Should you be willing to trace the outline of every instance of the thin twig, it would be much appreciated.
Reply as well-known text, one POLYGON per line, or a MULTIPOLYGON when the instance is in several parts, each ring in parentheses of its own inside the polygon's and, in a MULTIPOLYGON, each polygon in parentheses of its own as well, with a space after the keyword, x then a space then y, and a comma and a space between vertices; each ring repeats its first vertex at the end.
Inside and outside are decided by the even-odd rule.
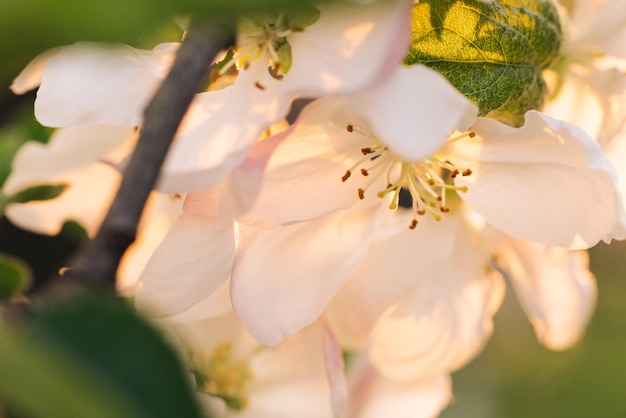
POLYGON ((218 52, 232 44, 233 34, 231 25, 213 23, 208 25, 192 27, 178 52, 172 68, 146 109, 143 126, 134 152, 126 169, 119 190, 99 231, 93 240, 84 245, 70 264, 70 269, 63 275, 74 281, 101 284, 113 289, 115 282, 115 276, 122 256, 135 239, 139 221, 147 199, 156 182, 162 164, 179 125, 197 90, 208 74, 209 67, 218 52))

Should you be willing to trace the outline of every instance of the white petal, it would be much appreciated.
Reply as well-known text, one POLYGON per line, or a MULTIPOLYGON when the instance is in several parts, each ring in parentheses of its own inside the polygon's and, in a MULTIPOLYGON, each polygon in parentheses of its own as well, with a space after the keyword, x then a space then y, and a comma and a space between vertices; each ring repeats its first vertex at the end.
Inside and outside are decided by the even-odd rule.
POLYGON ((287 39, 292 49, 293 65, 284 80, 284 91, 293 95, 308 97, 315 97, 332 93, 345 93, 357 90, 367 84, 385 77, 395 65, 400 63, 407 51, 410 37, 409 13, 411 2, 404 0, 392 0, 361 3, 318 5, 321 13, 318 21, 302 32, 292 34, 287 39))
POLYGON ((404 381, 400 382, 388 379, 380 375, 367 363, 360 361, 349 370, 350 388, 350 408, 347 418, 378 418, 383 417, 406 418, 436 418, 452 399, 452 383, 449 375, 444 374, 427 379, 420 379, 408 382, 404 381))
POLYGON ((57 47, 44 51, 32 60, 20 73, 13 81, 10 87, 14 94, 23 94, 31 90, 36 88, 40 85, 42 76, 43 69, 48 60, 64 48, 65 47, 57 47))
POLYGON ((184 212, 154 253, 141 276, 135 301, 138 309, 151 316, 164 317, 180 314, 206 298, 228 279, 232 268, 235 252, 235 241, 232 221, 223 221, 214 218, 218 202, 212 200, 213 192, 209 191, 201 194, 199 200, 205 203, 208 208, 199 209, 189 203, 194 201, 195 195, 188 196, 184 212), (198 213, 205 209, 207 213, 198 213))
POLYGON ((447 80, 433 70, 421 65, 414 65, 409 67, 398 67, 392 77, 387 81, 349 97, 349 107, 367 119, 379 138, 388 146, 390 150, 405 160, 416 161, 429 157, 437 152, 454 129, 464 131, 475 122, 477 111, 476 107, 459 93, 447 80))
POLYGON ((371 209, 362 211, 340 211, 315 220, 258 232, 239 254, 233 272, 231 292, 235 310, 252 335, 261 343, 267 345, 277 345, 287 336, 293 334, 317 319, 331 298, 352 275, 362 261, 371 239, 373 213, 371 209))
POLYGON ((608 242, 626 237, 623 205, 617 190, 614 168, 595 142, 579 129, 570 124, 552 119, 532 110, 526 114, 526 124, 520 128, 513 128, 486 118, 480 118, 473 128, 477 134, 474 138, 458 141, 451 145, 450 157, 458 166, 471 168, 475 173, 466 177, 457 176, 456 185, 467 185, 469 190, 460 196, 474 209, 500 230, 516 238, 569 248, 587 248, 602 240, 608 242))
POLYGON ((60 127, 95 124, 105 124, 123 126, 136 126, 141 124, 144 108, 165 75, 173 60, 173 55, 177 45, 173 44, 160 45, 152 51, 137 50, 125 45, 104 45, 92 43, 78 43, 64 48, 46 62, 44 67, 40 86, 35 104, 35 113, 38 121, 47 126, 60 127))
POLYGON ((140 275, 148 261, 173 224, 181 216, 183 199, 178 198, 153 191, 146 204, 138 229, 138 233, 135 240, 124 254, 120 261, 120 265, 117 272, 116 287, 118 293, 131 297, 140 275))
POLYGON ((402 232, 390 235, 384 239, 375 241, 355 276, 333 299, 324 313, 326 320, 332 328, 343 346, 349 349, 359 349, 364 346, 376 322, 385 311, 413 289, 424 285, 423 280, 436 275, 442 263, 450 259, 459 228, 460 217, 451 218, 439 223, 430 217, 423 218, 415 230, 407 228, 412 218, 410 211, 399 210, 394 213, 386 210, 382 214, 399 219, 393 220, 402 224, 402 232))
POLYGON ((501 247, 501 258, 508 271, 519 300, 534 328, 540 342, 552 350, 562 350, 570 347, 580 339, 590 319, 595 305, 597 290, 594 275, 589 271, 587 253, 583 251, 575 251, 516 240, 508 238, 501 247))
POLYGON ((438 275, 423 279, 425 283, 409 294, 380 320, 374 329, 371 356, 372 362, 382 375, 397 380, 412 380, 432 377, 445 372, 451 372, 463 366, 481 351, 493 328, 492 318, 499 307, 504 293, 504 284, 500 277, 485 274, 485 258, 471 246, 470 236, 458 238, 453 255, 450 260, 441 264, 438 275))
POLYGON ((250 387, 249 406, 236 416, 243 418, 290 418, 294 417, 311 418, 329 418, 333 417, 330 401, 330 389, 327 379, 323 349, 322 327, 318 324, 314 324, 286 341, 275 349, 267 349, 251 359, 251 366, 255 375, 255 380, 250 387))
POLYGON ((346 124, 353 124, 367 129, 367 122, 347 109, 343 98, 325 98, 313 102, 304 108, 300 116, 271 156, 257 200, 244 222, 269 226, 313 219, 338 209, 347 208, 359 202, 357 190, 367 181, 357 174, 343 184, 342 178, 348 169, 358 160, 362 158, 361 148, 374 145, 374 140, 366 138, 355 132, 350 134, 346 130, 346 124))
POLYGON ((134 143, 133 129, 107 126, 87 126, 57 130, 46 145, 34 142, 27 143, 20 149, 13 162, 12 171, 4 186, 4 193, 10 195, 28 187, 40 184, 56 184, 65 183, 70 186, 56 199, 11 205, 7 208, 7 216, 22 228, 45 234, 57 234, 66 220, 77 220, 91 236, 97 230, 116 191, 120 180, 120 175, 113 167, 97 161, 117 153, 127 153, 134 143))
POLYGON ((337 417, 341 416, 346 406, 347 396, 347 383, 345 373, 345 367, 342 350, 335 336, 327 325, 323 322, 323 336, 324 354, 327 376, 331 391, 330 396, 330 400, 333 412, 333 416, 337 417))
POLYGON ((269 126, 283 118, 289 111, 291 96, 282 94, 279 89, 279 81, 269 75, 262 56, 250 66, 248 70, 242 71, 233 85, 220 90, 201 93, 197 95, 177 134, 164 166, 159 187, 163 191, 174 192, 196 191, 217 184, 244 161, 260 136, 269 126))

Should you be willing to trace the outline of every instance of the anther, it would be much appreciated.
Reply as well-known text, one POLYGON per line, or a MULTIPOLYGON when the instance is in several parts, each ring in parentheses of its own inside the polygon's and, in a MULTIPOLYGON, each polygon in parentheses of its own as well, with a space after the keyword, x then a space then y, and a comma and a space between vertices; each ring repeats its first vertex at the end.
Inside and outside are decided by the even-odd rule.
POLYGON ((443 206, 440 207, 441 212, 446 213, 447 213, 451 210, 447 207, 443 206))
POLYGON ((451 174, 451 178, 456 178, 460 173, 461 172, 457 169, 455 169, 451 174))
POLYGON ((421 210, 417 210, 416 213, 421 216, 424 215, 425 215, 426 211, 425 209, 419 209, 421 210))
POLYGON ((476 135, 476 133, 472 131, 470 131, 468 135, 469 135, 470 138, 474 138, 476 135))
POLYGON ((365 194, 365 190, 361 188, 360 189, 359 187, 358 192, 359 199, 363 200, 365 197, 364 192, 365 194))
POLYGON ((469 169, 465 169, 462 173, 462 176, 468 176, 472 174, 472 170, 468 168, 469 169))
MULTIPOLYGON (((371 148, 367 147, 361 149, 361 153, 364 155, 366 155, 370 154, 374 152, 371 148)), ((351 132, 353 131, 348 131, 351 132)))
POLYGON ((255 81, 255 87, 261 90, 265 90, 266 87, 257 81, 256 83, 255 81))
POLYGON ((351 171, 349 170, 348 169, 342 178, 341 178, 343 183, 344 182, 347 181, 351 176, 351 171))
POLYGON ((367 170, 363 168, 360 171, 363 176, 368 176, 369 174, 367 170))
POLYGON ((354 128, 352 124, 347 124, 345 128, 347 132, 352 133, 354 130, 354 128))
POLYGON ((410 224, 408 228, 412 230, 415 229, 418 223, 419 222, 415 219, 413 219, 410 224))

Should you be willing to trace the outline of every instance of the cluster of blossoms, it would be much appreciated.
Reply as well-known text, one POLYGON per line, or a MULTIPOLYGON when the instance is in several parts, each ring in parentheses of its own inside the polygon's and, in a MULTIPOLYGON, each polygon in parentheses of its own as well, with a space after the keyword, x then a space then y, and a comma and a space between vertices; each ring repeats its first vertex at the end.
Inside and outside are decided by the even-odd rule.
MULTIPOLYGON (((366 2, 324 4, 295 11, 240 18, 236 45, 214 69, 209 91, 198 93, 176 136, 142 225, 140 238, 126 256, 119 274, 119 291, 134 297, 138 309, 175 333, 204 404, 217 416, 258 417, 436 417, 451 399, 450 374, 478 355, 492 331, 492 320, 504 296, 504 275, 509 279, 541 342, 554 350, 568 348, 580 338, 595 302, 595 285, 584 250, 600 242, 626 238, 626 220, 616 172, 606 153, 623 148, 626 83, 623 72, 625 15, 614 2, 587 0, 557 6, 550 0, 440 1, 381 0, 366 2), (291 123, 283 122, 296 98, 311 98, 291 123), (593 95, 592 109, 583 108, 573 95, 593 95), (584 130, 573 124, 584 115, 584 130)), ((4 190, 6 195, 33 184, 56 182, 71 185, 58 199, 7 206, 7 216, 21 227, 54 234, 66 219, 79 220, 93 235, 106 209, 142 123, 142 110, 172 64, 178 44, 162 44, 149 51, 81 43, 42 53, 14 80, 13 91, 20 93, 39 86, 34 112, 41 124, 58 128, 47 145, 27 144, 17 156, 4 190)))

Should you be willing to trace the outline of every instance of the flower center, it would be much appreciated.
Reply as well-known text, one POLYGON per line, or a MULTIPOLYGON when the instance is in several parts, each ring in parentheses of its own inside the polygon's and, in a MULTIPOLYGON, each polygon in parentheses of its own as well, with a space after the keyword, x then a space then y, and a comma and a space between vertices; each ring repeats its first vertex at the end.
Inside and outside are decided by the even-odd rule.
MULTIPOLYGON (((472 170, 468 168, 459 169, 442 155, 437 154, 429 158, 418 161, 404 161, 389 151, 387 147, 383 145, 379 139, 358 130, 353 125, 347 124, 346 131, 350 133, 357 133, 363 136, 374 140, 372 146, 361 148, 360 152, 363 156, 348 169, 342 178, 342 182, 346 182, 356 170, 364 177, 371 177, 370 181, 363 187, 358 188, 357 192, 359 199, 365 199, 366 192, 381 176, 385 175, 386 187, 377 191, 376 196, 381 199, 391 195, 389 209, 394 211, 398 208, 402 189, 410 194, 411 200, 410 206, 414 214, 421 216, 429 213, 439 222, 442 218, 441 213, 447 213, 451 210, 446 204, 446 191, 467 192, 467 186, 454 186, 454 180, 458 175, 467 176, 472 175, 472 170)), ((450 138, 448 143, 475 136, 475 132, 469 132, 450 138)), ((418 223, 417 215, 413 217, 409 229, 415 229, 418 223)))
MULTIPOLYGON (((280 80, 286 75, 290 68, 292 63, 291 47, 287 38, 292 33, 304 31, 306 27, 315 23, 319 17, 320 11, 311 6, 304 6, 295 10, 273 14, 266 14, 255 16, 241 17, 238 23, 237 48, 229 53, 225 59, 218 65, 220 69, 217 76, 221 76, 231 70, 236 65, 239 70, 246 70, 252 62, 257 60, 265 54, 269 55, 268 70, 272 77, 280 80)), ((260 90, 265 88, 261 85, 256 85, 260 90)))
POLYGON ((249 385, 254 379, 254 375, 246 361, 240 360, 234 360, 232 356, 232 347, 230 343, 224 343, 216 346, 213 352, 208 358, 204 352, 196 353, 190 351, 189 357, 194 365, 194 369, 192 371, 196 378, 197 390, 213 396, 221 398, 231 410, 240 411, 246 408, 248 404, 247 390, 249 385))

